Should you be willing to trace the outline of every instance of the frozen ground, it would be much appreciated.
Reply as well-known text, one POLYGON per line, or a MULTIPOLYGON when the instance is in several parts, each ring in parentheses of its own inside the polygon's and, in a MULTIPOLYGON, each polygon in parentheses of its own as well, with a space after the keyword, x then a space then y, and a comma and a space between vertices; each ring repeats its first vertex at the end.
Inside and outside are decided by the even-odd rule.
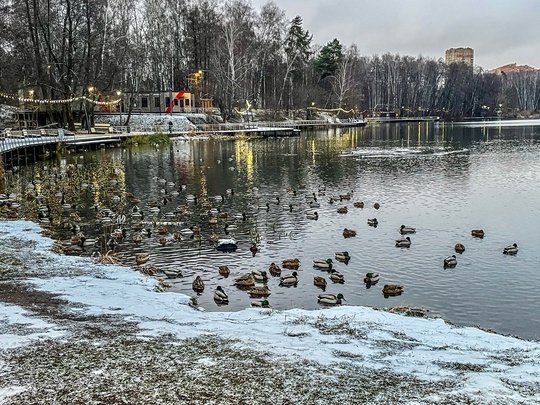
POLYGON ((23 221, 0 221, 0 404, 330 404, 346 403, 393 404, 534 404, 540 402, 540 344, 485 332, 474 328, 458 328, 438 319, 413 318, 369 308, 344 306, 311 311, 294 309, 286 311, 250 308, 236 313, 209 313, 190 305, 190 297, 159 290, 156 280, 125 267, 98 265, 88 259, 56 255, 50 251, 52 241, 39 235, 40 228, 35 224, 23 221))

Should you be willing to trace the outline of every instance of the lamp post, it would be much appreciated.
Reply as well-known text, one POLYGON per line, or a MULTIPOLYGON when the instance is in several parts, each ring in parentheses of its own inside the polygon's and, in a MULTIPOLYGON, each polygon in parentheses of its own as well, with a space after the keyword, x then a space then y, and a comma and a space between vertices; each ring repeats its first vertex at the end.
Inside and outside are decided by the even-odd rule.
MULTIPOLYGON (((122 126, 122 103, 121 99, 118 105, 119 105, 119 126, 122 126)), ((120 98, 122 94, 123 93, 119 90, 117 90, 116 93, 116 95, 120 98)))
MULTIPOLYGON (((85 112, 86 122, 87 132, 90 133, 91 133, 91 127, 89 118, 86 104, 88 100, 84 100, 84 104, 83 102, 85 112)), ((90 86, 87 88, 89 95, 93 94, 94 88, 93 86, 90 86)))

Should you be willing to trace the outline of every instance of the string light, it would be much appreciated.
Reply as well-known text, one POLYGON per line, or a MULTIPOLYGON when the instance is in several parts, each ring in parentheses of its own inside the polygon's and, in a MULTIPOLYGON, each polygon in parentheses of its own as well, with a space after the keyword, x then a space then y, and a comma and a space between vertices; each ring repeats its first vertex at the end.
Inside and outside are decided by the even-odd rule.
POLYGON ((0 97, 18 100, 20 102, 26 103, 49 104, 59 104, 72 103, 80 100, 84 100, 93 104, 98 105, 112 105, 120 103, 123 100, 119 99, 109 101, 99 101, 83 96, 74 97, 67 99, 58 99, 54 100, 48 99, 38 99, 21 97, 17 95, 13 94, 4 93, 0 93, 0 97))

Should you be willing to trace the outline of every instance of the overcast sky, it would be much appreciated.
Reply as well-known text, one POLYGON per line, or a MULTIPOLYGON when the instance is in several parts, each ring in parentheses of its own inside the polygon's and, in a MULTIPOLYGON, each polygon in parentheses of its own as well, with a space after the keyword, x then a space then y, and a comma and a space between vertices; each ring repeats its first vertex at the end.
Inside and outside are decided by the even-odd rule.
MULTIPOLYGON (((303 26, 313 34, 313 43, 324 45, 336 37, 345 47, 356 43, 362 55, 382 54, 387 53, 417 56, 422 55, 437 59, 444 58, 445 48, 470 47, 474 49, 475 64, 488 70, 509 63, 527 64, 540 69, 540 0, 332 0, 273 0, 277 5, 286 12, 288 20, 299 14, 305 22, 303 26)), ((268 0, 252 0, 253 7, 258 10, 268 0)))

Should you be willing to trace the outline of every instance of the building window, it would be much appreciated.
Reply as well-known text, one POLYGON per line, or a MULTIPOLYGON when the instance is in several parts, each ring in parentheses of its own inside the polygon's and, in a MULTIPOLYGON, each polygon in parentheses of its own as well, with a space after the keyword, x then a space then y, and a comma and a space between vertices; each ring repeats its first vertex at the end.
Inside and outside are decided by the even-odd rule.
POLYGON ((188 99, 186 99, 185 102, 186 107, 190 105, 190 100, 188 99))
POLYGON ((184 99, 180 99, 180 108, 184 108, 184 99))
POLYGON ((178 106, 178 99, 175 98, 174 101, 174 105, 177 106, 178 106))
POLYGON ((154 97, 154 107, 159 108, 160 106, 160 98, 158 97, 154 97))
POLYGON ((148 97, 141 97, 141 107, 144 108, 148 108, 148 97))
POLYGON ((170 107, 170 97, 166 97, 165 100, 165 105, 166 107, 170 107))

